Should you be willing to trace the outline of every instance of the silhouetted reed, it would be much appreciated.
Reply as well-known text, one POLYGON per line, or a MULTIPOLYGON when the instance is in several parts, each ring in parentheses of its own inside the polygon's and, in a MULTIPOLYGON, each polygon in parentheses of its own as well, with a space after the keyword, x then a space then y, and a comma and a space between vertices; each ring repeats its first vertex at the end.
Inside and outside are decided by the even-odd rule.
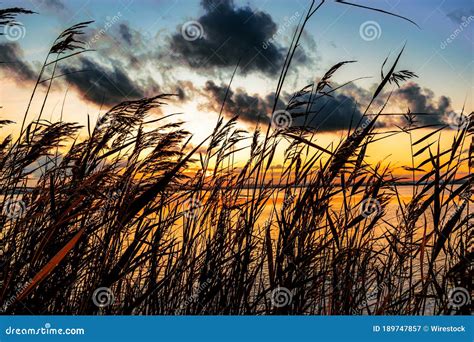
MULTIPOLYGON (((19 137, 7 136, 0 144, 0 184, 2 269, 0 293, 2 312, 9 314, 317 314, 470 314, 471 305, 453 305, 453 289, 472 291, 472 214, 469 208, 473 178, 471 172, 473 149, 473 114, 455 131, 452 145, 444 151, 431 132, 413 142, 412 132, 420 130, 414 114, 406 113, 406 126, 388 133, 376 127, 379 115, 364 115, 340 142, 325 147, 316 142, 317 131, 304 127, 260 128, 249 134, 236 127, 238 116, 228 120, 221 114, 209 137, 198 144, 190 145, 191 133, 184 130, 181 122, 169 123, 170 116, 150 119, 150 115, 174 95, 165 94, 117 104, 94 124, 89 120, 86 139, 77 139, 82 127, 75 123, 49 122, 39 116, 26 126, 27 111, 19 137), (367 147, 394 134, 411 140, 412 197, 406 203, 399 194, 400 179, 394 177, 390 168, 366 162, 367 147), (284 139, 289 145, 284 152, 282 172, 276 176, 271 174, 275 156, 284 139), (244 150, 249 154, 244 164, 237 167, 235 152, 244 150), (387 217, 387 204, 398 203, 395 217, 387 217), (263 214, 265 208, 272 208, 268 217, 263 214), (189 168, 197 169, 190 177, 189 168), (273 200, 284 197, 283 203, 273 200)), ((285 111, 294 117, 310 117, 313 103, 333 93, 329 79, 345 62, 332 67, 320 81, 296 92, 285 111)), ((89 23, 82 23, 65 30, 56 41, 43 66, 36 85, 43 81, 44 71, 83 51, 79 36, 89 23)), ((365 114, 389 83, 399 84, 416 74, 396 71, 403 49, 380 81, 365 114)), ((305 25, 318 8, 313 3, 294 37, 278 83, 274 110, 305 25)), ((49 88, 55 79, 54 70, 46 83, 49 88)), ((435 133, 450 129, 440 126, 435 133)))

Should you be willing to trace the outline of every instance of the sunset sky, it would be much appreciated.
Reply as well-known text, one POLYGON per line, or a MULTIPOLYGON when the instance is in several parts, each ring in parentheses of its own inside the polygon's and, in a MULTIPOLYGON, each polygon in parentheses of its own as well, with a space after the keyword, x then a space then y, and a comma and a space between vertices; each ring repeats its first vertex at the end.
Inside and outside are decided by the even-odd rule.
MULTIPOLYGON (((112 0, 96 1, 37 0, 7 1, 1 3, 1 7, 24 7, 39 14, 18 16, 23 28, 19 36, 0 35, 0 74, 3 80, 0 95, 0 119, 9 119, 20 123, 40 68, 55 37, 66 28, 79 22, 94 20, 83 37, 88 47, 95 50, 72 58, 59 66, 60 73, 70 74, 54 82, 46 107, 44 119, 59 120, 64 100, 64 120, 86 124, 87 114, 95 118, 120 101, 165 93, 176 93, 180 97, 162 109, 164 113, 183 112, 181 119, 187 122, 187 127, 199 140, 210 133, 217 117, 225 90, 236 64, 240 61, 225 111, 228 117, 240 112, 240 125, 251 131, 262 117, 269 117, 279 72, 296 26, 306 14, 310 1, 263 0, 259 1, 206 0, 200 1, 112 0), (191 24, 190 32, 183 29, 191 24)), ((285 85, 279 107, 283 108, 292 93, 317 80, 333 65, 341 61, 356 60, 337 71, 332 82, 333 86, 367 76, 339 90, 333 97, 320 104, 321 114, 312 122, 321 132, 320 144, 327 145, 339 137, 348 124, 352 113, 361 116, 380 77, 380 68, 387 55, 391 63, 406 41, 406 47, 398 68, 413 71, 418 77, 397 86, 392 84, 369 112, 377 112, 390 90, 394 91, 385 113, 424 112, 434 114, 419 118, 421 124, 441 124, 454 111, 459 112, 464 105, 466 114, 473 110, 474 7, 471 0, 386 0, 374 1, 352 0, 357 4, 375 7, 407 17, 420 27, 400 18, 328 0, 309 21, 297 55, 285 85)), ((370 154, 376 161, 389 156, 395 165, 403 165, 407 159, 405 152, 409 145, 406 137, 399 136, 385 141, 370 154)), ((35 119, 42 97, 38 95, 28 119, 35 119)), ((398 119, 383 120, 383 126, 393 128, 398 119)))

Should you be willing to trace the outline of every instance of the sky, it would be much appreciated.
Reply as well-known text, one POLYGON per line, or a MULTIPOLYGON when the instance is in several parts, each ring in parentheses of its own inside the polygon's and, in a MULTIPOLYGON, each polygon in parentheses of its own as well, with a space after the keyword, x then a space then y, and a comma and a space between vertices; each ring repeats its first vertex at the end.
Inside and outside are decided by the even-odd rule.
MULTIPOLYGON (((55 38, 65 29, 80 22, 93 20, 82 37, 86 47, 94 51, 81 54, 59 64, 57 73, 66 75, 54 80, 44 112, 47 119, 73 121, 86 125, 88 114, 94 119, 118 102, 163 93, 173 93, 179 95, 163 109, 163 113, 182 112, 188 128, 199 140, 211 132, 234 69, 239 63, 224 110, 227 117, 239 113, 239 125, 250 130, 270 116, 279 73, 295 29, 307 13, 311 0, 257 0, 253 1, 211 0, 104 0, 100 1, 52 0, 1 1, 0 7, 23 7, 38 13, 18 16, 21 30, 4 33, 0 38, 0 72, 2 79, 0 94, 0 118, 21 121, 42 64, 55 38)), ((321 132, 321 141, 329 145, 349 124, 351 115, 361 116, 380 78, 382 64, 388 56, 386 70, 405 43, 405 49, 398 67, 415 73, 417 77, 389 87, 368 112, 377 112, 390 92, 394 91, 384 112, 392 113, 419 112, 433 115, 419 117, 420 124, 444 124, 453 112, 470 113, 473 109, 474 63, 474 8, 471 0, 360 0, 346 1, 358 5, 376 7, 410 19, 414 24, 401 18, 334 1, 327 0, 308 22, 276 108, 285 108, 292 94, 307 85, 317 81, 335 64, 342 61, 356 61, 342 66, 330 80, 333 87, 355 80, 314 106, 319 113, 310 123, 321 132)), ((390 155, 397 162, 404 162, 404 154, 399 147, 407 142, 394 138, 373 152, 374 158, 383 159, 390 155)), ((38 113, 46 87, 40 87, 29 114, 32 120, 38 113)), ((380 122, 383 127, 395 127, 400 117, 386 117, 380 122)), ((302 124, 296 119, 294 125, 302 124)))

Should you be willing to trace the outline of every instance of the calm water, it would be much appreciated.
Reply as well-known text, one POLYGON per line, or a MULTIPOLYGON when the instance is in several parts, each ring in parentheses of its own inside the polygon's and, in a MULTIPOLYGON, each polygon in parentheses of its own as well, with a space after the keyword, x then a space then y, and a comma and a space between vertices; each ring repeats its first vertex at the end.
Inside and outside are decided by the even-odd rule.
MULTIPOLYGON (((283 206, 284 198, 284 193, 281 191, 275 191, 274 199, 267 204, 261 216, 257 222, 263 224, 271 215, 274 210, 274 202, 278 210, 283 206)), ((384 220, 394 224, 400 220, 400 205, 395 195, 385 208, 384 220)), ((401 185, 397 187, 399 195, 399 199, 402 204, 407 204, 411 200, 413 192, 413 187, 410 185, 401 185)), ((335 195, 331 204, 331 208, 337 213, 341 207, 343 202, 343 194, 335 195)), ((352 206, 355 210, 360 209, 355 205, 362 200, 362 194, 357 196, 354 196, 352 206)), ((474 210, 474 206, 471 202, 469 208, 470 212, 474 210)), ((453 203, 450 213, 452 214, 456 209, 453 203)), ((453 190, 457 189, 460 185, 453 185, 453 190)), ((300 191, 303 189, 298 189, 295 191, 300 191)), ((444 199, 445 201, 447 197, 446 194, 444 199)), ((459 203, 457 199, 455 203, 459 203)), ((430 220, 430 217, 426 218, 430 220)))
MULTIPOLYGON (((283 191, 275 189, 272 199, 267 203, 262 213, 257 221, 258 224, 264 224, 271 216, 275 209, 280 210, 282 207, 285 199, 283 191)), ((400 218, 400 206, 396 197, 394 196, 390 202, 386 205, 385 210, 384 220, 393 223, 397 222, 400 218)), ((399 198, 400 202, 405 204, 409 202, 412 197, 412 193, 413 189, 411 185, 401 185, 397 187, 399 194, 399 198)), ((331 208, 337 213, 342 206, 343 196, 341 194, 333 197, 333 201, 331 203, 331 208)), ((355 210, 360 209, 355 204, 361 201, 362 197, 363 196, 360 195, 354 196, 352 206, 355 210)), ((22 211, 27 209, 21 204, 13 203, 13 208, 9 209, 22 211)), ((450 211, 451 215, 456 209, 454 202, 450 211)), ((470 202, 469 209, 471 213, 474 209, 474 205, 470 202)), ((297 188, 293 194, 294 195, 300 191, 305 190, 302 188, 297 188)), ((241 197, 242 202, 246 201, 250 195, 241 197)), ((458 185, 453 185, 453 191, 460 186, 458 185)), ((4 196, 0 194, 0 202, 3 201, 4 196)), ((247 194, 251 194, 252 190, 248 190, 247 194)), ((460 203, 457 198, 456 203, 460 203)))

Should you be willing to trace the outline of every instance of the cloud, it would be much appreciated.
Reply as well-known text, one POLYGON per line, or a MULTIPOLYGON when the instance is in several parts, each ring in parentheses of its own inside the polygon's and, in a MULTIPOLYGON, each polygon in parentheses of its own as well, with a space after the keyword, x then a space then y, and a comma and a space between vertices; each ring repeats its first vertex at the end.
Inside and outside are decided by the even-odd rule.
POLYGON ((61 11, 65 11, 66 9, 66 7, 62 0, 40 0, 38 1, 41 7, 41 5, 42 5, 51 10, 60 12, 61 11))
POLYGON ((132 80, 124 69, 120 67, 117 63, 110 68, 106 68, 87 58, 82 57, 79 61, 79 67, 66 66, 62 67, 61 73, 66 74, 65 77, 66 82, 76 88, 85 99, 96 104, 114 105, 122 101, 144 97, 146 93, 141 86, 132 80))
POLYGON ((23 52, 20 46, 16 43, 0 43, 0 69, 4 70, 8 75, 14 78, 18 81, 28 81, 33 80, 37 77, 29 64, 23 60, 23 52))
POLYGON ((196 95, 200 93, 199 90, 194 85, 191 81, 182 80, 178 80, 177 82, 176 80, 176 85, 175 89, 172 90, 174 94, 178 95, 177 99, 180 101, 190 101, 194 99, 196 95))
POLYGON ((304 126, 326 132, 331 131, 347 130, 351 126, 352 121, 352 127, 357 124, 362 116, 359 106, 356 101, 352 96, 343 94, 333 94, 333 96, 327 96, 317 99, 313 105, 311 105, 311 113, 305 123, 304 118, 300 118, 296 121, 296 125, 304 126))
MULTIPOLYGON (((198 19, 197 29, 200 30, 199 25, 202 26, 202 37, 191 41, 185 39, 186 35, 181 33, 182 27, 178 28, 179 32, 171 36, 170 47, 176 57, 181 59, 190 66, 194 68, 208 69, 228 67, 235 67, 240 60, 241 73, 259 71, 268 75, 273 75, 281 69, 285 54, 285 50, 276 44, 267 44, 266 49, 262 47, 264 43, 269 41, 277 31, 277 25, 269 14, 258 10, 254 11, 249 7, 236 7, 232 0, 223 0, 219 1, 203 0, 201 4, 206 13, 198 19)), ((298 62, 306 62, 304 52, 300 52, 298 62)))
POLYGON ((151 56, 155 57, 151 52, 154 45, 147 41, 140 32, 132 28, 128 22, 120 22, 122 15, 115 15, 113 18, 98 25, 97 30, 86 30, 83 39, 86 43, 86 48, 96 50, 95 56, 96 56, 106 63, 112 59, 118 60, 129 70, 134 70, 138 72, 149 62, 154 61, 151 56))
POLYGON ((411 112, 416 113, 428 113, 431 115, 421 115, 417 116, 417 121, 421 124, 440 124, 443 122, 442 117, 451 112, 451 102, 450 98, 443 96, 436 98, 433 92, 427 88, 422 89, 417 83, 410 82, 395 91, 391 100, 395 102, 400 108, 405 108, 410 109, 411 112))
POLYGON ((448 13, 447 12, 447 17, 457 24, 460 24, 467 21, 470 17, 474 16, 474 9, 472 8, 466 9, 459 8, 457 9, 452 11, 448 13))
MULTIPOLYGON (((331 132, 343 130, 347 130, 350 126, 354 127, 363 116, 363 110, 370 100, 372 96, 370 92, 353 84, 351 84, 328 96, 319 96, 310 107, 309 114, 305 117, 297 114, 305 112, 305 105, 290 111, 293 117, 292 127, 304 127, 318 130, 320 132, 331 132)), ((450 97, 442 96, 436 97, 430 89, 420 87, 417 83, 410 82, 393 92, 388 106, 401 108, 403 114, 409 109, 414 113, 427 113, 431 115, 417 115, 416 119, 419 125, 443 124, 447 115, 452 112, 450 97)), ((263 96, 256 94, 248 94, 244 89, 229 90, 223 113, 229 117, 239 114, 239 119, 251 124, 269 122, 274 101, 274 92, 263 96)), ((225 84, 218 85, 212 81, 207 81, 201 93, 206 99, 206 103, 200 105, 202 109, 219 112, 223 102, 227 88, 225 84)), ((394 127, 394 124, 401 125, 402 115, 392 117, 383 117, 378 120, 377 127, 394 127)), ((290 98, 290 94, 283 94, 280 98, 276 110, 286 109, 290 98)), ((383 106, 384 102, 383 98, 388 98, 388 93, 380 95, 380 99, 373 103, 374 108, 383 106)), ((308 101, 308 95, 303 95, 297 99, 302 102, 308 101)), ((385 113, 391 111, 386 109, 385 113)))
MULTIPOLYGON (((309 116, 306 121, 303 117, 295 115, 305 109, 291 111, 294 117, 292 127, 304 127, 316 129, 319 131, 334 131, 348 129, 352 117, 353 125, 363 116, 354 98, 341 94, 337 94, 332 97, 326 97, 318 99, 311 107, 309 116)), ((256 94, 250 95, 242 89, 238 89, 229 91, 226 102, 224 106, 224 113, 228 116, 233 116, 239 114, 239 119, 251 124, 262 123, 266 123, 270 120, 275 97, 275 93, 270 93, 265 96, 260 96, 256 94)), ((202 105, 202 108, 216 112, 219 112, 223 102, 227 88, 224 84, 217 85, 212 81, 207 81, 203 90, 207 98, 206 104, 202 105)), ((280 99, 276 107, 277 110, 285 109, 290 95, 284 94, 284 99, 280 99)), ((303 97, 301 101, 308 100, 303 97)))
POLYGON ((119 25, 119 32, 120 36, 128 45, 132 45, 132 33, 130 27, 126 24, 123 23, 119 25))
MULTIPOLYGON (((392 93, 384 113, 390 113, 401 114, 405 113, 409 110, 413 113, 426 113, 430 115, 417 115, 416 120, 419 125, 442 124, 445 116, 452 112, 451 99, 446 96, 442 96, 436 97, 433 91, 428 88, 423 88, 418 84, 414 82, 408 82, 397 89, 392 93)), ((372 92, 359 87, 354 84, 349 84, 342 89, 341 92, 357 101, 358 107, 364 109, 372 99, 372 92)), ((389 93, 388 91, 379 95, 372 105, 369 113, 374 113, 384 105, 386 99, 388 98, 389 93)), ((378 121, 383 121, 386 126, 403 125, 403 121, 402 116, 394 116, 390 117, 383 117, 378 121)))
MULTIPOLYGON (((224 113, 228 116, 233 116, 238 114, 240 119, 248 123, 264 122, 268 122, 268 118, 273 104, 271 101, 271 94, 264 98, 263 98, 258 95, 250 95, 244 90, 239 88, 235 91, 229 90, 224 107, 224 113)), ((207 101, 201 108, 214 111, 215 112, 219 112, 225 97, 225 95, 227 88, 224 84, 218 85, 211 81, 207 81, 203 90, 207 101)))

